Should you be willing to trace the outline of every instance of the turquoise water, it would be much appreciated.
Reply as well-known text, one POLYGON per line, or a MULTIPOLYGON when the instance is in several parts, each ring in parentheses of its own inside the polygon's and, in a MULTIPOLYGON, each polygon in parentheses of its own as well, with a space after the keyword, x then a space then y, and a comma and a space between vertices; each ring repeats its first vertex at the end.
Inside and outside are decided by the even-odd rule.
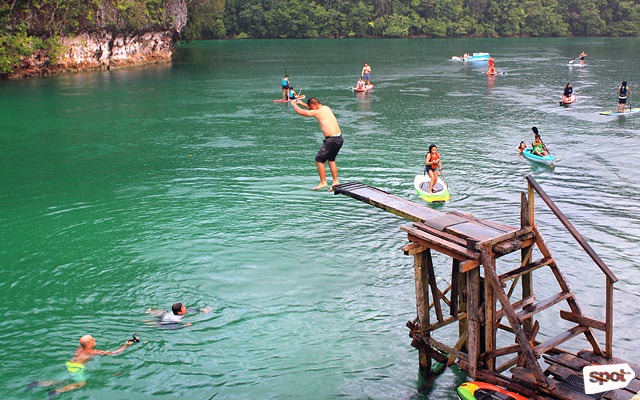
MULTIPOLYGON (((93 334, 100 349, 115 349, 137 331, 143 341, 115 357, 97 357, 88 366, 88 385, 62 398, 317 399, 452 399, 465 374, 450 369, 429 388, 419 388, 417 352, 411 347, 405 322, 416 317, 412 261, 400 251, 407 238, 399 229, 407 221, 348 198, 310 190, 318 181, 313 158, 321 141, 316 121, 297 116, 289 105, 271 102, 280 96, 279 82, 286 69, 296 90, 319 99, 334 109, 346 139, 338 160, 341 182, 360 181, 419 202, 412 186, 414 174, 421 173, 424 152, 430 143, 438 143, 453 199, 439 210, 458 211, 517 226, 520 192, 526 189, 525 175, 532 174, 617 275, 614 354, 638 362, 634 316, 640 313, 635 253, 640 236, 638 188, 640 116, 604 117, 597 113, 616 106, 616 88, 624 78, 635 88, 638 39, 416 40, 341 40, 213 41, 181 45, 172 64, 133 69, 60 75, 48 79, 0 82, 0 273, 2 370, 7 372, 0 389, 5 398, 46 398, 46 388, 21 393, 31 380, 64 378, 64 362, 72 356, 81 334, 93 334), (192 307, 210 306, 214 311, 186 317, 192 328, 162 331, 147 323, 146 308, 168 308, 178 300, 192 307), (521 139, 531 143, 533 124, 558 160, 555 169, 529 163, 514 151, 521 139), (488 79, 483 66, 450 62, 451 56, 476 51, 491 51, 501 75, 488 79), (350 91, 365 61, 372 66, 373 93, 356 94, 350 91), (569 108, 557 106, 565 83, 572 82, 578 101, 569 108), (589 53, 585 67, 568 67, 567 63, 583 50, 589 53)), ((550 247, 589 317, 603 318, 603 276, 541 204, 535 214, 550 247)), ((449 260, 436 257, 441 286, 448 282, 449 260)), ((555 293, 542 282, 535 282, 542 295, 555 293)), ((542 328, 556 322, 540 314, 542 328)))

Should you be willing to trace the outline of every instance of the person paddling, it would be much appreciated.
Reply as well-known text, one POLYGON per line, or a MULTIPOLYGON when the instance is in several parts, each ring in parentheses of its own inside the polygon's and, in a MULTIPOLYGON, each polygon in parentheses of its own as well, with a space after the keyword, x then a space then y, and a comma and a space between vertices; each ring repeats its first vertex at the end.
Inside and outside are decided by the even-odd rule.
POLYGON ((571 83, 567 83, 567 84, 564 89, 562 101, 566 103, 570 102, 573 91, 573 89, 571 83))
POLYGON ((619 96, 617 110, 615 110, 619 113, 624 113, 626 105, 627 95, 632 95, 632 93, 629 86, 628 86, 626 81, 622 81, 620 86, 618 88, 618 94, 619 96))
POLYGON ((439 153, 435 144, 431 144, 428 149, 428 152, 425 157, 425 169, 428 173, 430 178, 428 193, 434 193, 434 187, 437 182, 438 176, 438 168, 442 172, 442 167, 441 158, 439 153))
POLYGON ((549 152, 541 138, 539 134, 538 128, 534 126, 533 128, 532 126, 532 130, 534 133, 534 140, 532 144, 532 153, 539 156, 543 157, 549 154, 549 152))

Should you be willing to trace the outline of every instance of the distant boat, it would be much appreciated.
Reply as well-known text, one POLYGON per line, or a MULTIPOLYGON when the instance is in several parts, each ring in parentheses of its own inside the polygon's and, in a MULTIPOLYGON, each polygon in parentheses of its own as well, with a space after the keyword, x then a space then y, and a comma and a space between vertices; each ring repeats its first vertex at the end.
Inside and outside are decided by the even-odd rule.
POLYGON ((463 57, 454 56, 452 57, 452 61, 488 61, 490 57, 490 53, 479 52, 477 53, 473 53, 472 55, 468 56, 461 56, 463 57))

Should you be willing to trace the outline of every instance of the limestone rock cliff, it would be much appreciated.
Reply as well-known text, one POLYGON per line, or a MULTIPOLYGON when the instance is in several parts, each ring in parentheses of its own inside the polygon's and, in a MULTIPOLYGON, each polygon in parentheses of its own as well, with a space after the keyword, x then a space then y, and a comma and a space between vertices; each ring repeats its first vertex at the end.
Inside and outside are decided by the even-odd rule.
POLYGON ((63 51, 54 64, 50 61, 46 54, 40 52, 24 59, 20 66, 15 70, 11 77, 43 76, 59 72, 117 68, 134 66, 162 62, 169 62, 172 58, 175 43, 173 31, 150 32, 137 35, 116 34, 107 31, 86 33, 73 37, 65 37, 61 39, 63 51))

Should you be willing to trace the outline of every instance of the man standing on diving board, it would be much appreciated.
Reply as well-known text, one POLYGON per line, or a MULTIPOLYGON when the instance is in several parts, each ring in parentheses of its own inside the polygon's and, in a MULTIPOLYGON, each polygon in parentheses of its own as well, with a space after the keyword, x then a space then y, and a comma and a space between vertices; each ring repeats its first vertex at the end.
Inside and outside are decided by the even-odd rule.
POLYGON ((338 177, 338 168, 335 159, 339 151, 343 144, 342 134, 336 118, 329 107, 321 104, 317 98, 311 97, 305 105, 301 100, 296 100, 292 101, 293 108, 298 114, 308 117, 315 117, 319 123, 322 132, 325 138, 322 145, 317 154, 315 159, 317 166, 320 182, 313 190, 319 190, 327 187, 325 162, 328 162, 332 176, 332 183, 329 192, 333 191, 334 187, 339 184, 338 177), (300 108, 300 104, 308 109, 307 110, 300 108))

